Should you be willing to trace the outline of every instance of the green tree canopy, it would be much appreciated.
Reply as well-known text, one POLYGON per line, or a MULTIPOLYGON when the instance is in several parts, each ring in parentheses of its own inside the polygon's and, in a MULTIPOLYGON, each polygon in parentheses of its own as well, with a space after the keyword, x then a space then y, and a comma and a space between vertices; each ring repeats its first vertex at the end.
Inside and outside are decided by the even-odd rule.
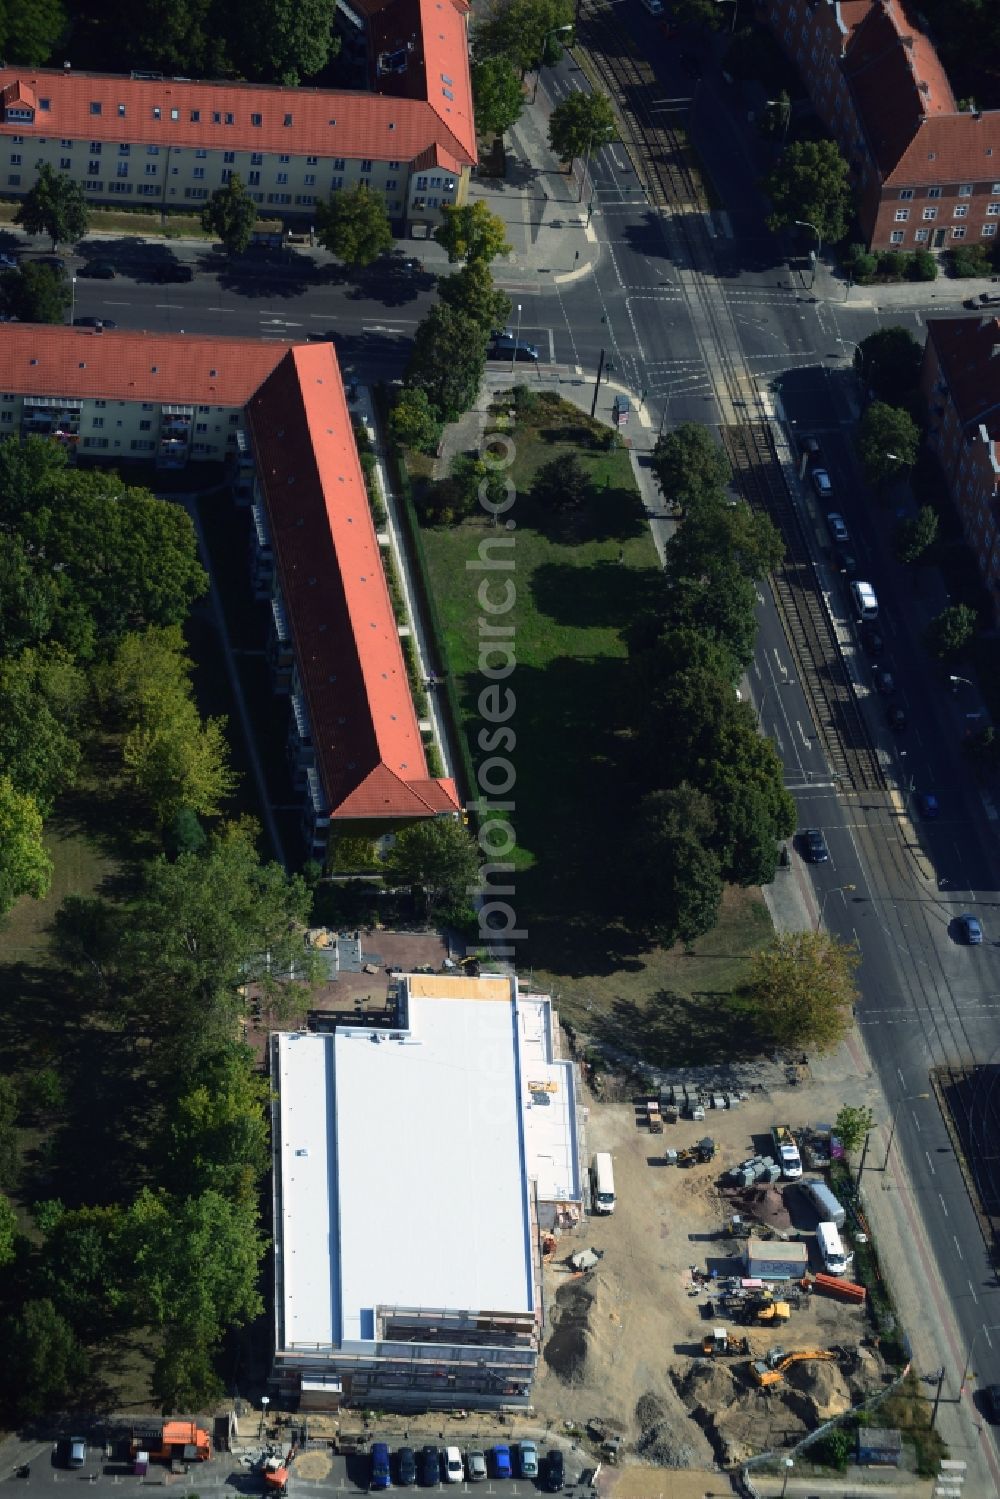
POLYGON ((638 919, 662 946, 670 946, 679 939, 689 944, 716 925, 723 887, 718 861, 709 846, 715 826, 714 810, 710 798, 683 783, 674 790, 651 792, 641 801, 636 824, 626 844, 623 880, 629 892, 630 920, 638 919))
POLYGON ((591 154, 616 138, 618 126, 610 100, 602 94, 573 91, 552 110, 548 130, 550 146, 560 159, 571 164, 576 157, 591 154))
POLYGON ((251 79, 293 86, 320 73, 340 48, 335 26, 336 0, 245 0, 244 4, 234 10, 229 21, 230 44, 240 69, 251 79))
POLYGON ((18 1092, 13 1079, 0 1074, 0 1190, 9 1191, 17 1185, 20 1167, 20 1155, 17 1125, 20 1106, 18 1092))
MULTIPOLYGON (((0 717, 0 775, 6 776, 19 793, 29 798, 43 818, 49 813, 57 796, 75 781, 81 752, 75 730, 86 698, 86 682, 65 651, 57 645, 28 650, 0 662, 0 699, 5 707, 0 717)), ((23 808, 30 829, 30 807, 23 808)))
POLYGON ((16 1251, 17 1225, 17 1219, 15 1210, 9 1199, 4 1194, 0 1193, 0 1269, 14 1261, 16 1251))
POLYGON ((69 1324, 55 1309, 50 1299, 42 1298, 25 1301, 17 1314, 8 1317, 0 1327, 0 1341, 5 1351, 4 1366, 0 1377, 7 1386, 8 1402, 22 1419, 39 1416, 60 1406, 69 1405, 79 1398, 80 1386, 88 1371, 87 1360, 69 1324))
POLYGON ((859 429, 859 453, 867 479, 872 485, 881 485, 915 463, 919 447, 920 435, 918 427, 906 410, 876 400, 869 405, 862 418, 859 429))
POLYGON ((201 224, 207 232, 217 235, 229 255, 243 254, 249 246, 257 219, 257 208, 240 175, 234 172, 227 183, 215 190, 202 211, 201 224))
POLYGON ((336 192, 326 201, 318 204, 316 210, 316 230, 319 241, 327 250, 349 265, 365 267, 392 248, 393 239, 391 226, 382 194, 360 183, 354 188, 336 192))
POLYGON ((467 904, 470 890, 479 883, 479 859, 478 846, 467 828, 454 818, 440 817, 414 823, 399 832, 385 860, 384 869, 386 881, 421 889, 424 895, 428 914, 443 908, 467 904))
POLYGON ((39 899, 48 893, 53 866, 42 841, 42 817, 33 796, 16 790, 8 774, 0 774, 0 916, 6 914, 21 896, 26 895, 39 899))
POLYGON ((473 319, 489 335, 506 324, 511 312, 511 299, 502 291, 495 287, 488 263, 480 258, 463 265, 462 269, 441 280, 438 285, 438 296, 441 303, 473 319))
POLYGON ((117 20, 123 34, 125 55, 150 67, 170 73, 205 78, 217 78, 230 75, 235 71, 234 48, 229 34, 241 23, 241 12, 234 8, 229 12, 224 0, 144 0, 143 5, 117 9, 117 20))
POLYGON ((760 735, 753 710, 748 703, 734 703, 713 745, 712 759, 695 768, 691 779, 710 796, 715 809, 716 829, 711 845, 718 855, 723 876, 728 882, 745 886, 770 883, 777 868, 779 840, 791 836, 797 821, 794 801, 785 789, 781 762, 773 741, 760 735))
POLYGON ((922 505, 915 515, 904 517, 897 527, 895 542, 896 554, 899 560, 905 563, 916 562, 936 542, 939 526, 938 513, 929 505, 922 505))
POLYGON ((858 997, 854 979, 860 956, 855 946, 842 943, 827 932, 781 933, 752 956, 748 986, 738 1006, 751 1016, 762 1038, 775 1045, 829 1051, 841 1042, 850 1024, 853 1006, 858 997))
POLYGON ((60 0, 25 0, 25 4, 6 4, 0 13, 0 49, 8 63, 39 67, 49 61, 56 46, 68 31, 68 16, 60 0))
POLYGON ((914 393, 918 385, 923 352, 923 346, 906 327, 896 325, 878 329, 862 340, 858 346, 861 355, 855 355, 855 363, 866 386, 873 391, 878 400, 894 405, 903 405, 914 393))
POLYGON ((578 510, 585 504, 593 493, 591 477, 576 452, 552 458, 537 470, 531 483, 531 495, 534 502, 547 510, 578 510))
POLYGON ((472 63, 471 73, 477 131, 485 136, 501 136, 518 121, 524 106, 524 92, 518 69, 508 56, 498 55, 472 63))
POLYGON ((443 222, 434 230, 434 239, 447 250, 449 262, 465 261, 469 262, 480 261, 488 264, 499 255, 508 254, 511 249, 502 219, 491 211, 483 200, 463 205, 444 205, 442 209, 443 222))
POLYGON ((686 421, 670 432, 658 438, 652 455, 652 469, 666 502, 685 512, 700 501, 715 501, 731 480, 731 466, 724 452, 705 425, 686 421))
POLYGON ((65 274, 53 267, 26 261, 20 268, 0 273, 0 299, 6 312, 20 321, 48 324, 62 324, 71 303, 71 289, 65 274))
POLYGON ((668 565, 667 576, 669 587, 665 608, 665 624, 667 628, 690 629, 706 636, 723 648, 743 671, 752 659, 756 633, 756 591, 753 583, 734 561, 719 557, 699 576, 686 575, 668 565))
POLYGON ((689 515, 670 540, 667 547, 668 569, 672 575, 694 578, 701 576, 719 557, 725 557, 737 567, 744 577, 760 581, 778 568, 783 560, 784 546, 779 533, 767 515, 752 512, 741 503, 736 505, 703 506, 689 515))
POLYGON ((46 1228, 37 1275, 37 1284, 61 1316, 82 1336, 89 1339, 105 1335, 119 1321, 130 1276, 129 1265, 122 1245, 123 1211, 117 1207, 84 1207, 69 1211, 61 1210, 61 1204, 53 1203, 44 1217, 46 1228))
POLYGON ((545 62, 549 36, 561 27, 570 27, 574 19, 573 0, 505 0, 501 0, 477 27, 474 38, 474 51, 477 59, 496 56, 506 57, 523 74, 545 62))
POLYGON ((231 1040, 209 1058, 170 1110, 164 1149, 173 1189, 183 1196, 196 1196, 210 1189, 233 1201, 256 1202, 259 1182, 270 1166, 270 1139, 267 1112, 270 1096, 268 1082, 257 1073, 254 1055, 249 1047, 231 1040))
POLYGON ((445 421, 454 421, 474 404, 485 369, 487 335, 481 326, 467 315, 436 303, 417 328, 408 371, 408 385, 425 391, 430 403, 445 421))
POLYGON ((717 0, 672 0, 671 7, 672 19, 680 26, 695 29, 704 29, 715 30, 721 25, 722 17, 717 0))
POLYGON ((931 620, 925 631, 924 637, 928 650, 936 657, 943 659, 957 655, 974 635, 978 623, 976 611, 968 605, 959 603, 946 608, 931 620))
POLYGON ((874 1125, 873 1111, 868 1107, 857 1107, 844 1105, 838 1113, 834 1125, 834 1131, 848 1153, 853 1153, 863 1145, 866 1136, 874 1125))
POLYGON ((34 185, 19 203, 14 220, 31 235, 46 234, 51 237, 53 251, 61 243, 74 242, 85 236, 88 225, 88 212, 82 186, 68 174, 58 174, 52 166, 44 162, 39 168, 34 185))
POLYGON ((846 236, 851 210, 849 167, 835 142, 831 140, 793 142, 785 149, 779 161, 764 180, 763 186, 772 203, 772 211, 767 223, 774 230, 802 221, 816 226, 824 244, 837 244, 846 236))
POLYGON ((402 389, 390 415, 390 430, 395 441, 405 447, 410 447, 422 452, 434 452, 440 440, 442 428, 436 412, 432 406, 424 389, 415 387, 402 389))

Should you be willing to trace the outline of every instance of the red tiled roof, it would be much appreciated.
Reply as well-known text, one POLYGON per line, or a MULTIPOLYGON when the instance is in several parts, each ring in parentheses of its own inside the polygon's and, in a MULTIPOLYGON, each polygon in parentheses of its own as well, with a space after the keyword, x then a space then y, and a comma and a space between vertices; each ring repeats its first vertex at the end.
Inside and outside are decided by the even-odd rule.
MULTIPOLYGON (((49 109, 36 111, 34 133, 73 139, 192 149, 213 149, 410 161, 436 142, 465 164, 476 160, 464 15, 453 0, 419 0, 434 11, 433 68, 456 78, 455 99, 451 103, 440 96, 441 83, 428 78, 431 97, 400 97, 395 94, 282 88, 243 83, 140 79, 58 70, 0 69, 0 95, 5 106, 30 101, 29 93, 49 102, 49 109), (260 126, 251 123, 252 114, 261 116, 260 126)), ((25 133, 23 120, 0 121, 0 134, 25 133)), ((392 11, 398 3, 410 6, 413 0, 394 0, 392 11)))
POLYGON ((49 395, 174 403, 198 403, 242 407, 279 362, 287 346, 277 341, 119 331, 98 332, 74 327, 7 323, 0 334, 0 389, 25 395, 49 395))
MULTIPOLYGON (((923 141, 924 123, 957 116, 957 105, 942 64, 928 37, 911 21, 899 0, 877 0, 850 37, 843 65, 846 77, 873 156, 885 181, 889 178, 909 148, 923 141), (913 139, 919 130, 919 142, 913 139)), ((936 180, 942 180, 938 163, 928 163, 939 168, 928 175, 936 180)), ((949 138, 957 131, 952 121, 945 132, 949 138)), ((961 135, 965 127, 958 123, 957 134, 961 135)))
POLYGON ((264 489, 280 583, 293 626, 299 675, 308 706, 318 767, 334 819, 418 817, 456 808, 458 801, 427 790, 430 780, 335 354, 329 343, 293 347, 248 404, 259 475, 264 489))
MULTIPOLYGON (((467 7, 459 0, 391 0, 368 16, 373 62, 381 56, 406 55, 403 72, 378 72, 374 82, 380 93, 398 98, 426 99, 452 137, 451 154, 476 161, 476 139, 470 81, 466 19, 467 7)), ((438 137, 434 143, 449 148, 448 140, 438 137)))
POLYGON ((927 320, 928 337, 932 341, 958 417, 963 424, 984 424, 993 441, 1000 441, 1000 317, 985 316, 981 318, 937 318, 927 320))

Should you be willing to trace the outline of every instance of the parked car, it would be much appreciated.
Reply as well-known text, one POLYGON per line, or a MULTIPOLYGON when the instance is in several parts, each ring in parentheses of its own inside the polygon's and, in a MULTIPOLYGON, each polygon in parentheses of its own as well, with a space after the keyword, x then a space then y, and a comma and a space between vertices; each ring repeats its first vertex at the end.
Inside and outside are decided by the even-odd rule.
POLYGON ((94 261, 83 264, 77 273, 81 278, 107 280, 114 279, 117 275, 115 268, 109 261, 94 261))
POLYGON ((841 544, 847 544, 850 540, 849 530, 842 515, 836 512, 829 512, 826 518, 830 533, 836 543, 841 544))
POLYGON ((940 808, 938 798, 934 792, 922 792, 917 794, 916 803, 920 816, 925 820, 935 820, 939 816, 940 808))
POLYGON ((850 579, 856 577, 859 571, 859 565, 857 559, 847 548, 839 546, 834 549, 834 559, 839 571, 850 579))
POLYGON ((99 328, 103 330, 108 330, 116 328, 117 324, 114 319, 97 317, 90 315, 86 315, 74 319, 74 326, 82 327, 99 328))
POLYGON ((397 1457, 397 1473, 400 1486, 413 1486, 417 1480, 417 1465, 414 1450, 408 1446, 398 1448, 397 1457))
POLYGON ((833 486, 828 472, 823 468, 813 468, 812 473, 812 481, 818 497, 822 499, 828 499, 833 493, 833 486))
POLYGON ((1000 1422, 1000 1385, 994 1384, 983 1387, 981 1391, 981 1402, 988 1420, 995 1424, 1000 1422))
POLYGON ((445 1447, 444 1462, 445 1480, 450 1483, 458 1483, 464 1479, 465 1473, 462 1457, 459 1448, 454 1446, 445 1447))
POLYGON ((891 696, 895 690, 895 682, 891 673, 883 668, 876 668, 873 673, 873 683, 877 692, 881 695, 887 697, 891 696))
POLYGON ((420 1481, 423 1486, 436 1486, 440 1480, 440 1462, 437 1448, 426 1444, 420 1451, 420 1481))
POLYGON ((876 657, 881 654, 884 648, 884 639, 876 627, 869 621, 861 623, 860 636, 863 648, 870 657, 876 657))
POLYGON ((537 1447, 535 1443, 530 1441, 522 1441, 519 1445, 519 1466, 521 1477, 528 1479, 534 1479, 538 1477, 539 1471, 539 1463, 537 1447))
POLYGON ((0 270, 18 269, 19 263, 16 258, 10 255, 4 253, 0 255, 0 270))
POLYGON ((816 460, 820 457, 821 451, 819 440, 813 436, 804 436, 799 438, 799 449, 801 454, 807 457, 812 461, 816 460))
POLYGON ((829 853, 822 830, 812 828, 804 830, 801 836, 803 855, 807 862, 814 863, 824 863, 829 861, 829 853))
POLYGON ((512 1475, 512 1471, 510 1449, 508 1444, 495 1444, 492 1450, 493 1460, 494 1476, 499 1479, 509 1479, 512 1475))
POLYGON ((980 922, 975 916, 969 913, 965 913, 956 918, 956 932, 960 939, 968 945, 981 945, 983 941, 983 930, 980 922))
POLYGON ((391 1489, 390 1457, 388 1444, 382 1442, 373 1442, 371 1450, 371 1466, 369 1486, 374 1492, 391 1489))
POLYGON ((491 343, 487 352, 487 357, 492 360, 512 360, 516 362, 538 362, 539 354, 537 347, 528 343, 501 339, 491 343))
POLYGON ((72 1436, 66 1442, 64 1459, 66 1468, 79 1469, 85 1465, 87 1452, 87 1440, 81 1436, 72 1436))
POLYGON ((907 719, 905 711, 899 706, 895 704, 889 704, 887 711, 887 719, 890 727, 897 732, 901 732, 905 730, 907 726, 907 719))
POLYGON ((558 1492, 563 1488, 565 1480, 565 1466, 562 1452, 553 1448, 547 1455, 543 1478, 544 1488, 549 1492, 558 1492))
POLYGON ((488 1475, 486 1460, 484 1451, 480 1449, 473 1449, 466 1452, 466 1469, 469 1482, 479 1482, 485 1480, 488 1475))
POLYGON ((33 257, 29 260, 22 261, 22 265, 29 264, 44 266, 59 272, 65 272, 66 268, 66 261, 61 257, 53 255, 44 255, 37 257, 33 257))
POLYGON ((190 265, 174 262, 157 262, 143 269, 145 278, 157 283, 179 283, 190 282, 193 278, 194 272, 190 265))

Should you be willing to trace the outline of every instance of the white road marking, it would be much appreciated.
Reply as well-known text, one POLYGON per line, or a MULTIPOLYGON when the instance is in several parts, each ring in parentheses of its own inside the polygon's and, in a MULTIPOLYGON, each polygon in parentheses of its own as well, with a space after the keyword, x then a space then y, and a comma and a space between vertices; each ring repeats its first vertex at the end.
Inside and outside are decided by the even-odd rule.
POLYGON ((925 1151, 925 1155, 931 1174, 936 1174, 935 1168, 929 1153, 926 1149, 925 1151))
POLYGON ((978 1299, 974 1288, 970 1279, 967 1283, 968 1283, 971 1295, 974 1303, 978 1304, 978 1299))
POLYGON ((938 1193, 939 1201, 941 1204, 942 1210, 945 1216, 949 1217, 948 1210, 944 1201, 942 1194, 938 1193))
POLYGON ((956 1249, 960 1259, 964 1259, 961 1248, 957 1239, 957 1236, 953 1235, 953 1242, 955 1243, 956 1249))

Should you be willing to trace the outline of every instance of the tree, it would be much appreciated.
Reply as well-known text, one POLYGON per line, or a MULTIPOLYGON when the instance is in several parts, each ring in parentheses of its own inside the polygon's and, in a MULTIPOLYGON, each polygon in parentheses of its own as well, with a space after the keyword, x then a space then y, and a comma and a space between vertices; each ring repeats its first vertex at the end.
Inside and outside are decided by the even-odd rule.
POLYGON ((384 861, 385 879, 391 883, 422 889, 425 898, 427 915, 448 906, 467 905, 469 894, 479 883, 479 848, 467 828, 453 818, 434 818, 412 824, 399 832, 384 861))
POLYGON ((249 246, 257 219, 257 208, 240 175, 234 172, 227 183, 215 190, 202 211, 201 218, 202 227, 208 232, 217 235, 229 255, 242 255, 249 246))
POLYGON ((0 1340, 5 1350, 3 1377, 7 1384, 10 1403, 22 1418, 35 1417, 78 1398, 80 1384, 87 1372, 87 1360, 68 1322, 58 1313, 50 1300, 42 1298, 24 1302, 17 1314, 6 1319, 0 1340))
POLYGON ((919 429, 907 411, 876 400, 866 410, 859 426, 859 452, 868 482, 879 486, 915 463, 920 439, 919 429))
POLYGON ((0 774, 0 915, 6 914, 21 896, 26 895, 38 900, 48 893, 53 866, 42 841, 42 817, 33 796, 17 791, 8 774, 0 774))
POLYGON ((486 136, 501 136, 518 121, 524 106, 524 90, 517 68, 507 56, 497 55, 472 63, 471 75, 477 131, 486 136))
POLYGON ((476 59, 498 56, 507 57, 522 74, 548 60, 546 55, 552 34, 562 27, 571 27, 573 20, 573 0, 508 0, 495 8, 487 21, 479 26, 475 34, 474 43, 476 59))
POLYGON ((9 316, 24 322, 55 324, 63 322, 71 301, 71 289, 64 274, 52 267, 28 262, 18 269, 5 271, 0 276, 0 297, 9 316))
MULTIPOLYGON (((79 766, 80 746, 74 731, 85 699, 86 685, 82 675, 59 646, 23 651, 20 655, 0 662, 0 699, 5 707, 0 717, 0 775, 6 775, 17 792, 31 799, 41 817, 48 816, 56 797, 74 781, 79 766)), ((26 852, 32 841, 33 820, 29 806, 22 805, 28 842, 26 852)))
POLYGON ((794 142, 785 149, 779 161, 764 180, 763 186, 772 203, 772 212, 768 220, 769 227, 774 231, 799 221, 807 221, 817 229, 824 243, 838 244, 846 234, 850 217, 850 195, 849 166, 833 140, 794 142))
POLYGON ((198 854, 204 851, 208 844, 208 837, 196 811, 190 806, 182 805, 164 827, 163 834, 164 851, 169 859, 175 859, 184 853, 198 854))
POLYGON ((761 580, 777 569, 784 558, 784 545, 780 535, 768 516, 752 512, 744 505, 720 505, 712 510, 705 504, 688 515, 683 525, 677 529, 667 546, 667 566, 671 575, 698 578, 720 558, 733 563, 746 578, 761 580))
POLYGON ((317 238, 325 248, 347 264, 360 267, 367 266, 392 247, 393 235, 383 195, 360 183, 354 188, 334 193, 327 202, 318 204, 316 211, 317 238))
POLYGON ((752 581, 730 559, 715 559, 700 576, 685 576, 668 568, 667 579, 669 586, 665 607, 664 622, 667 627, 690 630, 703 634, 724 648, 743 671, 752 659, 756 635, 756 590, 752 581))
POLYGON ((435 452, 441 437, 441 424, 423 388, 403 388, 389 418, 390 431, 396 443, 426 453, 435 452))
POLYGON ((481 261, 487 264, 498 256, 510 253, 511 247, 506 238, 505 227, 501 218, 490 210, 482 199, 471 204, 459 205, 444 205, 442 209, 443 221, 434 231, 434 238, 447 252, 451 264, 461 260, 468 262, 481 261))
POLYGON ((82 186, 68 174, 59 175, 49 164, 43 163, 39 168, 34 185, 21 201, 15 215, 15 222, 32 235, 49 234, 54 252, 61 243, 80 240, 86 233, 88 225, 88 211, 82 186))
POLYGON ((592 484, 590 476, 576 453, 551 459, 536 471, 531 486, 532 501, 548 510, 572 510, 581 508, 592 495, 592 484))
POLYGON ((0 1269, 14 1261, 16 1250, 17 1226, 17 1219, 15 1211, 9 1199, 0 1192, 0 1269))
POLYGON ((868 1107, 843 1106, 837 1115, 834 1125, 834 1133, 841 1141, 848 1154, 855 1152, 864 1142, 866 1136, 874 1125, 873 1111, 868 1107))
POLYGON ((860 342, 855 362, 865 386, 873 391, 878 400, 894 405, 902 405, 912 396, 918 385, 923 352, 923 347, 905 327, 895 325, 877 330, 860 342))
POLYGON ((716 30, 721 24, 721 18, 717 0, 672 0, 671 11, 672 18, 678 26, 694 29, 705 29, 716 30))
POLYGON ((475 403, 485 369, 487 335, 479 324, 466 315, 436 304, 417 327, 408 372, 408 385, 425 391, 429 401, 445 422, 454 421, 475 403))
POLYGON ((674 790, 653 792, 642 799, 635 828, 627 843, 623 878, 630 893, 628 913, 654 935, 661 946, 669 946, 679 939, 689 944, 715 926, 723 889, 717 857, 706 847, 715 828, 715 817, 710 799, 684 783, 674 790))
POLYGON ((966 604, 950 605, 931 620, 924 633, 924 641, 931 654, 942 659, 958 654, 972 637, 977 627, 977 615, 975 610, 966 604))
POLYGON ((16 1185, 19 1177, 20 1159, 17 1126, 20 1105, 17 1089, 12 1079, 0 1075, 0 1190, 12 1190, 16 1185))
POLYGON ((773 1045, 829 1051, 840 1043, 850 1025, 853 1006, 858 997, 853 979, 860 959, 856 946, 842 943, 827 932, 778 933, 769 945, 756 951, 751 958, 749 984, 738 1006, 753 1018, 761 1037, 773 1045))
POLYGON ((37 1272, 37 1284, 71 1326, 88 1339, 106 1335, 122 1312, 129 1275, 128 1261, 121 1242, 124 1218, 121 1207, 89 1206, 67 1211, 58 1203, 50 1203, 44 1213, 45 1236, 37 1272))
POLYGON ((248 0, 233 12, 231 44, 240 68, 249 78, 293 87, 321 72, 339 49, 335 26, 336 0, 248 0))
POLYGON ((616 138, 618 126, 610 100, 604 94, 586 93, 578 90, 571 93, 553 109, 549 123, 548 133, 550 146, 560 159, 567 162, 571 168, 576 157, 591 154, 616 138))
POLYGON ((22 4, 4 6, 0 20, 0 47, 8 63, 39 67, 48 61, 57 45, 68 29, 68 21, 65 9, 59 0, 28 0, 22 4))
POLYGON ((471 515, 482 505, 500 505, 506 497, 506 482, 504 474, 494 465, 467 453, 460 453, 453 459, 450 475, 437 499, 438 508, 447 507, 452 513, 453 519, 471 515))
POLYGON ((241 13, 235 10, 227 17, 224 7, 215 0, 145 0, 141 6, 119 8, 115 18, 124 33, 124 56, 171 74, 208 78, 232 76, 236 69, 234 58, 236 50, 227 31, 234 31, 233 19, 240 25, 241 13))
POLYGON ((897 526, 895 548, 897 557, 902 563, 915 563, 936 542, 939 525, 938 513, 929 505, 922 505, 914 516, 905 517, 897 526))
POLYGON ((489 335, 506 324, 511 312, 511 300, 503 291, 496 289, 488 264, 483 260, 472 260, 458 271, 440 281, 438 285, 438 296, 441 303, 473 319, 489 335))
POLYGON ((231 1040, 212 1056, 171 1109, 163 1147, 174 1189, 181 1196, 196 1196, 210 1189, 235 1202, 255 1202, 259 1183, 270 1165, 270 1140, 267 1113, 270 1097, 269 1083, 257 1073, 254 1055, 249 1047, 231 1040))
POLYGON ((735 701, 714 742, 711 758, 695 768, 690 779, 710 797, 715 810, 716 828, 711 844, 718 856, 723 877, 729 883, 747 886, 771 883, 776 873, 779 841, 793 833, 797 821, 795 803, 785 789, 782 765, 773 741, 760 735, 751 705, 735 701))
POLYGON ((700 500, 715 501, 731 480, 732 474, 729 460, 706 426, 693 422, 685 422, 672 431, 658 438, 653 451, 651 466, 660 489, 668 503, 685 512, 700 500))

